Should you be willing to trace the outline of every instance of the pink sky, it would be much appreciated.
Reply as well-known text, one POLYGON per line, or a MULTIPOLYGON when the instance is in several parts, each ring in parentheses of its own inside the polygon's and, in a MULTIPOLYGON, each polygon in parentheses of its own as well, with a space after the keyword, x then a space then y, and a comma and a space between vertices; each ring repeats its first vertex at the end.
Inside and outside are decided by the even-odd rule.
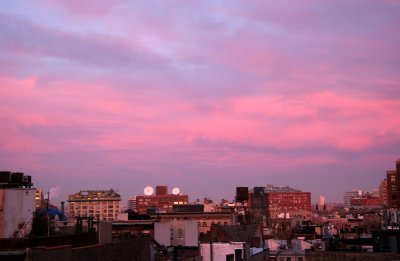
POLYGON ((18 0, 0 2, 0 165, 3 170, 22 171, 32 176, 36 187, 57 192, 57 201, 65 200, 67 195, 83 189, 119 189, 124 199, 142 193, 145 186, 168 185, 171 189, 177 186, 193 200, 205 197, 234 199, 235 186, 287 185, 311 192, 314 201, 321 195, 326 196, 328 202, 341 201, 344 192, 353 188, 367 190, 377 188, 386 171, 395 167, 395 160, 400 159, 400 32, 400 3, 396 1, 282 1, 267 3, 263 1, 151 1, 95 0, 87 1, 45 0, 30 2, 18 0))

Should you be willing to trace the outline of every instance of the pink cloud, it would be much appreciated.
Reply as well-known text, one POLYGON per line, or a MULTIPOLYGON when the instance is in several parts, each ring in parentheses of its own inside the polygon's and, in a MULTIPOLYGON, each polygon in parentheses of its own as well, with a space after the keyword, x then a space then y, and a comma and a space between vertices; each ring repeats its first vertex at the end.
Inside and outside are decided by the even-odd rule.
MULTIPOLYGON (((273 95, 243 96, 226 100, 214 99, 206 103, 207 110, 199 103, 187 103, 177 96, 162 100, 158 97, 129 94, 123 89, 118 90, 106 85, 95 85, 74 81, 63 81, 44 84, 35 77, 20 80, 9 78, 2 78, 5 88, 2 94, 3 110, 1 118, 5 125, 31 127, 40 126, 46 128, 83 128, 91 132, 91 136, 70 137, 66 142, 74 146, 98 146, 104 149, 126 149, 154 144, 161 146, 173 146, 177 144, 194 148, 196 139, 203 139, 215 143, 245 144, 281 148, 299 148, 310 145, 330 147, 341 150, 359 151, 378 144, 377 136, 389 141, 391 136, 395 137, 400 134, 399 125, 396 115, 400 108, 400 103, 396 100, 378 99, 367 96, 353 96, 327 91, 304 95, 285 96, 273 95)), ((10 139, 9 135, 3 133, 4 144, 10 148, 22 149, 44 147, 63 150, 53 145, 42 146, 47 137, 35 137, 21 133, 19 139, 10 139)))
POLYGON ((106 15, 112 11, 114 7, 115 7, 123 1, 115 0, 88 0, 84 2, 76 0, 42 0, 47 5, 64 10, 73 15, 81 15, 93 17, 100 17, 106 15))
MULTIPOLYGON (((164 112, 168 107, 174 108, 175 101, 160 103, 148 98, 144 100, 134 96, 125 97, 121 94, 106 87, 99 93, 100 86, 84 85, 70 82, 60 84, 45 95, 39 91, 36 97, 42 101, 47 100, 51 103, 51 98, 57 96, 62 97, 62 103, 52 112, 30 110, 20 114, 14 114, 13 118, 20 124, 27 126, 33 125, 50 126, 79 125, 94 129, 100 125, 121 127, 112 133, 100 127, 100 133, 105 132, 91 141, 106 147, 118 147, 131 142, 148 143, 157 143, 165 139, 167 143, 172 142, 179 142, 180 137, 173 133, 180 132, 186 137, 200 137, 216 141, 223 140, 239 143, 247 142, 282 147, 302 146, 306 144, 322 144, 342 149, 358 150, 363 149, 373 144, 376 135, 389 135, 396 130, 399 123, 394 117, 400 106, 398 101, 383 100, 379 101, 370 99, 342 96, 329 92, 319 93, 309 96, 288 98, 271 96, 243 97, 225 103, 225 108, 201 113, 193 118, 162 118, 168 116, 164 112), (80 111, 80 115, 68 115, 65 110, 70 109, 80 111), (141 120, 138 122, 126 122, 129 117, 141 120), (286 119, 281 123, 271 122, 280 119, 286 119), (98 119, 92 117, 100 113, 102 117, 98 119), (78 86, 74 88, 66 87, 72 85, 78 86), (149 107, 147 103, 155 105, 149 107), (159 125, 160 121, 166 125, 159 125)), ((31 81, 21 80, 18 84, 24 92, 31 85, 31 81)), ((170 111, 171 115, 185 112, 181 104, 176 112, 170 111)))
POLYGON ((391 136, 396 137, 399 133, 398 124, 400 123, 396 118, 395 114, 400 108, 399 101, 379 100, 363 97, 350 97, 328 92, 308 96, 292 97, 276 97, 262 96, 239 98, 230 104, 225 105, 228 109, 231 105, 232 110, 214 112, 195 119, 191 122, 184 125, 193 136, 198 136, 213 141, 224 140, 228 142, 239 143, 259 144, 281 148, 300 147, 310 144, 333 147, 338 149, 358 151, 377 144, 382 141, 375 140, 377 136, 391 136))

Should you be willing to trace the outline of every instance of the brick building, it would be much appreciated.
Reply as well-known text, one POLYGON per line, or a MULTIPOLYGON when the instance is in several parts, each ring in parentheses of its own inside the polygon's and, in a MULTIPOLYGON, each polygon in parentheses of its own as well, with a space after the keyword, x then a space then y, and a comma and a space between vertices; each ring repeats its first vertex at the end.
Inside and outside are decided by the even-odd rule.
POLYGON ((350 200, 352 209, 353 208, 380 208, 383 206, 383 202, 381 198, 379 197, 373 197, 367 193, 359 197, 353 198, 350 200))
POLYGON ((287 217, 300 217, 307 220, 311 219, 311 192, 303 192, 299 190, 288 187, 275 187, 271 185, 267 185, 266 187, 256 187, 249 191, 249 200, 250 212, 253 216, 253 221, 256 223, 263 223, 268 226, 270 219, 279 218, 282 216, 287 217))
POLYGON ((167 213, 172 213, 174 205, 188 205, 188 195, 176 194, 168 194, 168 190, 167 186, 156 186, 156 195, 140 195, 136 196, 136 211, 140 214, 145 214, 150 211, 156 212, 167 213))

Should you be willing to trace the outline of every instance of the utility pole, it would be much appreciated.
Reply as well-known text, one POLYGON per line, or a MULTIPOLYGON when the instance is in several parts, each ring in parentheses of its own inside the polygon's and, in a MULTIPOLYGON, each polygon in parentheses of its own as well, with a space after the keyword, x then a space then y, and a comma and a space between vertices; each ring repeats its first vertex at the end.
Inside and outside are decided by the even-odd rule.
POLYGON ((213 240, 210 240, 210 261, 213 261, 214 257, 213 259, 213 240))
POLYGON ((48 198, 47 196, 47 200, 46 209, 48 213, 49 207, 49 201, 50 193, 48 190, 47 194, 48 198))

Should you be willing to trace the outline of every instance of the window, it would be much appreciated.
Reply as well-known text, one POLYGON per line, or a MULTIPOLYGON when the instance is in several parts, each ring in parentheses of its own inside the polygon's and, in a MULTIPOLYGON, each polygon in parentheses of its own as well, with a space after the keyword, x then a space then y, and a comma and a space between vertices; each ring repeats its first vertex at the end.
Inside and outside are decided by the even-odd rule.
POLYGON ((183 238, 183 230, 182 229, 178 229, 178 238, 183 238))
POLYGON ((207 227, 207 223, 205 222, 201 223, 203 224, 203 227, 207 227))
POLYGON ((395 182, 396 181, 396 177, 395 176, 391 176, 390 179, 390 181, 395 182))
POLYGON ((298 257, 298 261, 303 261, 303 257, 298 257))

